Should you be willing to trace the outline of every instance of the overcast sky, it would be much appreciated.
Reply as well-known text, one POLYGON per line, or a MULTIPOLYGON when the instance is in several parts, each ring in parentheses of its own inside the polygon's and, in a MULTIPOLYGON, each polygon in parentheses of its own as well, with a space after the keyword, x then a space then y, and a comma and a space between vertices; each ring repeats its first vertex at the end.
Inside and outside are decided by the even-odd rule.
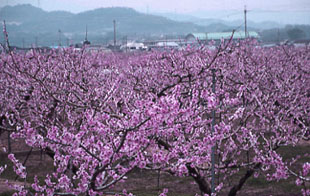
POLYGON ((215 17, 226 19, 233 19, 238 18, 238 10, 242 19, 242 12, 245 4, 249 12, 249 18, 252 16, 259 20, 260 16, 264 20, 264 15, 269 12, 272 16, 280 19, 283 18, 283 23, 286 20, 290 20, 303 23, 310 23, 310 0, 0 0, 0 7, 7 5, 12 5, 29 3, 35 6, 39 6, 43 9, 48 11, 57 10, 64 10, 76 13, 102 7, 112 7, 114 6, 131 7, 142 12, 147 12, 151 13, 160 12, 185 13, 202 17, 210 17, 210 15, 204 15, 205 11, 210 11, 211 14, 216 13, 214 11, 219 11, 226 10, 235 11, 237 16, 235 18, 230 14, 234 12, 220 12, 221 14, 215 17), (289 17, 282 14, 276 14, 279 13, 283 13, 284 10, 292 13, 300 12, 296 15, 292 14, 289 17))

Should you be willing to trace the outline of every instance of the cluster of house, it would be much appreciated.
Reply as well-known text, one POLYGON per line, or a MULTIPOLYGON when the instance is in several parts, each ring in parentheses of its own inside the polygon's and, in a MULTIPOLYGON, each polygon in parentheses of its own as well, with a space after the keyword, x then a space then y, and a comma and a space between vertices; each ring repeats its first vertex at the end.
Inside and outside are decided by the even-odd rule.
MULTIPOLYGON (((254 31, 250 31, 246 32, 242 31, 237 31, 235 32, 222 32, 200 33, 189 33, 182 39, 149 40, 145 41, 129 41, 125 43, 121 44, 107 45, 101 45, 91 44, 91 41, 86 40, 82 43, 76 44, 72 46, 77 50, 81 50, 84 46, 87 51, 92 52, 111 52, 115 51, 122 52, 148 51, 153 50, 160 50, 181 49, 189 45, 197 45, 206 44, 212 41, 215 46, 219 44, 223 40, 242 40, 246 38, 250 38, 259 39, 260 37, 258 33, 254 31)), ((9 49, 24 52, 22 51, 26 52, 35 48, 24 48, 12 47, 9 49)), ((39 49, 49 50, 52 49, 57 49, 60 47, 56 46, 57 47, 40 47, 39 49)), ((0 53, 4 48, 5 47, 0 47, 0 53)), ((268 47, 268 45, 265 46, 268 47)))
MULTIPOLYGON (((140 41, 129 41, 124 44, 106 45, 91 44, 91 42, 86 39, 83 43, 79 43, 72 46, 77 50, 81 50, 84 46, 90 52, 98 51, 107 52, 118 51, 123 52, 142 51, 159 50, 176 49, 180 49, 185 46, 206 43, 212 40, 217 44, 223 39, 227 40, 228 39, 238 40, 248 38, 254 38, 259 39, 259 34, 253 31, 250 31, 246 33, 243 31, 236 32, 226 32, 204 33, 191 33, 187 35, 182 39, 168 39, 140 41)), ((34 48, 20 48, 16 47, 13 49, 21 51, 26 51, 34 48)), ((60 46, 52 46, 43 48, 47 50, 50 49, 56 49, 60 46)), ((39 48, 42 49, 42 47, 39 48)))
MULTIPOLYGON (((236 32, 229 32, 207 33, 191 33, 187 35, 182 39, 173 39, 157 40, 139 41, 141 42, 136 41, 132 41, 121 45, 110 45, 106 46, 100 45, 93 45, 89 43, 86 50, 93 51, 105 51, 103 52, 118 51, 128 52, 137 51, 161 50, 174 49, 179 49, 185 46, 199 44, 203 43, 207 43, 212 40, 216 44, 220 43, 222 39, 226 40, 230 39, 237 40, 241 40, 247 38, 252 38, 259 39, 259 34, 253 31, 250 31, 246 33, 243 31, 236 32)), ((81 48, 80 46, 76 49, 81 48)))

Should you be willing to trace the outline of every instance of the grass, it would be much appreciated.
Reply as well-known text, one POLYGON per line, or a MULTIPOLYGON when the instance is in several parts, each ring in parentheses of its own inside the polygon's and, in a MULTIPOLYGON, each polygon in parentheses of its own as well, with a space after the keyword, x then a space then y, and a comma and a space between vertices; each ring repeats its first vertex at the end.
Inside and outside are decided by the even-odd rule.
MULTIPOLYGON (((38 180, 42 183, 39 183, 43 185, 46 174, 52 171, 53 171, 53 166, 52 161, 46 158, 41 160, 40 155, 31 155, 26 163, 27 174, 26 183, 30 184, 34 182, 34 178, 36 174, 38 177, 38 180)), ((16 174, 13 169, 13 163, 7 158, 1 158, 0 161, 0 165, 7 165, 7 167, 0 177, 11 181, 15 181, 17 177, 17 181, 21 182, 25 182, 24 179, 19 178, 18 179, 16 174)), ((17 156, 16 155, 16 159, 20 161, 19 162, 23 163, 25 158, 25 156, 19 156, 21 155, 17 156)), ((1 189, 0 192, 1 194, 1 189)))
POLYGON ((310 146, 304 146, 300 145, 298 146, 284 146, 280 148, 279 148, 278 152, 282 155, 283 159, 286 160, 290 159, 296 156, 296 155, 300 155, 301 156, 301 160, 300 158, 299 162, 303 162, 310 161, 310 157, 305 157, 302 155, 309 154, 310 152, 310 146))
POLYGON ((14 191, 7 191, 0 193, 0 196, 12 196, 14 193, 14 191))
MULTIPOLYGON (((249 187, 244 187, 245 189, 249 188, 249 189, 253 188, 254 189, 269 189, 271 188, 274 193, 277 194, 281 193, 283 195, 300 195, 300 187, 298 187, 295 183, 295 178, 291 177, 288 178, 288 179, 276 181, 268 181, 264 178, 260 176, 257 178, 252 177, 245 183, 247 184, 245 185, 249 187)), ((302 163, 310 161, 310 157, 302 156, 310 152, 309 150, 309 146, 305 146, 301 145, 299 146, 285 146, 278 149, 277 151, 282 157, 284 161, 288 161, 297 156, 298 154, 302 157, 291 167, 296 170, 301 169, 302 163)))
POLYGON ((16 176, 16 175, 13 169, 13 165, 11 161, 9 159, 5 158, 1 158, 0 161, 0 166, 7 165, 7 167, 1 175, 1 177, 9 180, 14 180, 16 176))

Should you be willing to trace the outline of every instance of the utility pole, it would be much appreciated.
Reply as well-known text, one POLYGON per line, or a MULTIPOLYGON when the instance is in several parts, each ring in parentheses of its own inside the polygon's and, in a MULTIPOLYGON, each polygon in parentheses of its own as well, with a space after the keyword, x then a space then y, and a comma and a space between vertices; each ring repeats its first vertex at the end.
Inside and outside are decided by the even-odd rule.
POLYGON ((38 48, 38 38, 39 37, 35 36, 35 48, 38 48))
POLYGON ((58 30, 59 36, 59 48, 61 45, 61 30, 60 29, 58 30))
POLYGON ((113 20, 114 32, 114 51, 116 48, 116 22, 117 21, 113 20))
POLYGON ((245 34, 245 38, 247 38, 247 22, 246 13, 247 15, 246 4, 244 7, 244 20, 245 34))
POLYGON ((89 26, 86 25, 86 30, 85 39, 83 43, 84 46, 89 45, 91 44, 89 40, 88 42, 88 28, 87 27, 89 26))
POLYGON ((5 24, 5 20, 3 20, 3 43, 2 45, 4 50, 6 51, 6 32, 5 32, 6 31, 5 27, 6 29, 5 24), (5 30, 4 32, 4 30, 5 28, 5 30))
POLYGON ((128 48, 127 44, 128 46, 128 38, 126 34, 125 39, 125 44, 126 48, 125 46, 126 52, 127 53, 128 48))
POLYGON ((86 32, 85 37, 85 41, 88 41, 88 28, 86 24, 86 32))
POLYGON ((4 46, 5 52, 9 52, 10 50, 10 46, 8 37, 8 33, 7 32, 5 20, 3 20, 3 28, 4 42, 4 46))
POLYGON ((280 31, 278 27, 277 34, 277 41, 279 45, 280 42, 280 31))

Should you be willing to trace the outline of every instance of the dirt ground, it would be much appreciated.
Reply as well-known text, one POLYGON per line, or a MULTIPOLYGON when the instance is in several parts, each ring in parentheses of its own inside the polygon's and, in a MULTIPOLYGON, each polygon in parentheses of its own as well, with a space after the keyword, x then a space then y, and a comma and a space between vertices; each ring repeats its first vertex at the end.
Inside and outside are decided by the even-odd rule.
MULTIPOLYGON (((124 188, 138 196, 152 196, 159 195, 165 187, 169 189, 168 196, 193 196, 197 193, 200 194, 199 189, 191 177, 185 177, 181 178, 172 176, 166 173, 154 171, 149 171, 136 169, 129 174, 127 182, 118 184, 110 191, 121 192, 124 188)), ((299 188, 295 184, 293 180, 274 182, 268 182, 262 178, 252 178, 247 181, 243 188, 238 194, 240 196, 256 195, 265 196, 294 196, 301 195, 299 188)), ((41 176, 42 179, 49 172, 53 171, 53 163, 52 159, 37 149, 34 149, 26 163, 27 171, 30 179, 35 175, 41 176)), ((7 196, 12 194, 12 190, 7 186, 6 180, 13 184, 26 184, 23 182, 15 181, 16 176, 10 168, 7 168, 12 171, 6 171, 1 175, 0 182, 0 196, 7 196)), ((20 160, 23 163, 30 149, 21 141, 12 141, 12 151, 17 153, 16 158, 20 160)), ((284 149, 285 157, 289 157, 299 153, 303 154, 304 153, 309 152, 310 147, 309 142, 304 142, 296 147, 284 149)), ((10 161, 6 158, 6 154, 2 150, 1 145, 7 147, 7 136, 1 134, 0 141, 0 165, 6 164, 10 165, 10 161)), ((227 195, 228 189, 223 189, 225 190, 218 195, 227 195)), ((232 185, 238 182, 239 178, 235 179, 232 179, 232 185)), ((26 185, 31 185, 30 181, 26 185)))
POLYGON ((7 186, 6 181, 6 179, 4 179, 0 178, 0 193, 2 193, 7 192, 12 190, 7 186))

